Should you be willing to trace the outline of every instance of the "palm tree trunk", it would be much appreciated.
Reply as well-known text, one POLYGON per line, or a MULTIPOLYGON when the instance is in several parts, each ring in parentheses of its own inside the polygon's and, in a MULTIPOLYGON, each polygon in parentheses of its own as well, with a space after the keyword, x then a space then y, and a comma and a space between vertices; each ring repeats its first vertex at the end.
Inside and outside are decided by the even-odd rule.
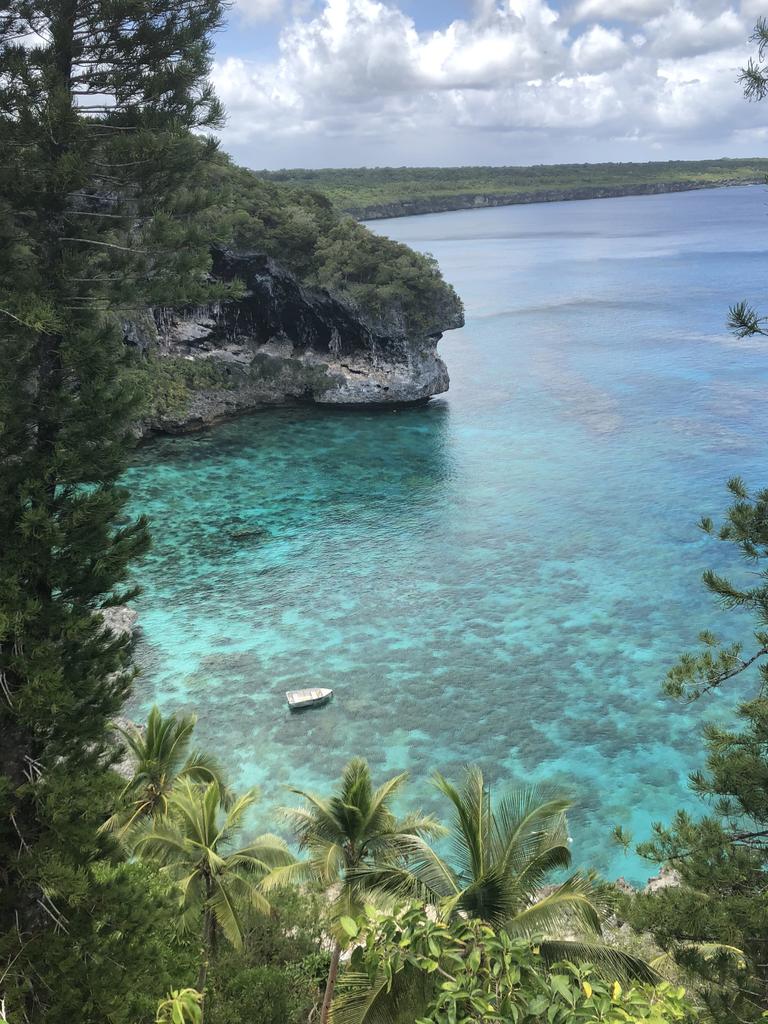
POLYGON ((203 935, 202 943, 203 947, 202 952, 202 959, 199 968, 196 984, 196 988, 199 992, 204 994, 211 952, 213 937, 214 926, 213 914, 207 907, 204 912, 203 935))
POLYGON ((337 979, 339 967, 341 951, 341 945, 337 940, 334 944, 329 971, 321 1012, 320 1020, 320 1024, 327 1024, 329 1014, 337 979))

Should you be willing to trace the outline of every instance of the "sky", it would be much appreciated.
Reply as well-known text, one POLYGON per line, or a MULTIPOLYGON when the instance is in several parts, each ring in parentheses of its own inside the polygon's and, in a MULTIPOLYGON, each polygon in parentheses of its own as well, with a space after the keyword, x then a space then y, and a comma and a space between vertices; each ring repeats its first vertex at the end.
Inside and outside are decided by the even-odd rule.
POLYGON ((312 167, 496 165, 602 161, 686 159, 768 155, 768 103, 747 103, 736 78, 755 46, 748 41, 758 15, 768 15, 768 0, 235 0, 217 40, 213 82, 229 114, 221 145, 241 163, 254 168, 312 167))

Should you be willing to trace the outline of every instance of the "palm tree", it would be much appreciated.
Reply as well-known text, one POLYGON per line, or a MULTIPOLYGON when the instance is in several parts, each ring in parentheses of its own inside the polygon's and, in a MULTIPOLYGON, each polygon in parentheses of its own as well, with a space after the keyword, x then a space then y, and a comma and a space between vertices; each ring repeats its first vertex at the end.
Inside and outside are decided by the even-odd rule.
MULTIPOLYGON (((658 974, 642 960, 599 943, 601 900, 589 877, 574 872, 561 883, 544 887, 551 873, 569 868, 571 856, 566 815, 570 800, 531 786, 510 791, 494 802, 481 769, 470 766, 459 789, 436 772, 433 783, 450 801, 453 812, 447 842, 451 860, 445 859, 418 835, 408 840, 408 860, 382 865, 363 865, 351 875, 349 882, 360 890, 386 894, 397 899, 418 899, 449 917, 460 915, 480 919, 513 937, 534 940, 545 962, 552 964, 565 959, 588 962, 643 981, 658 981, 658 974), (588 942, 558 937, 575 930, 588 933, 588 942)), ((365 975, 353 974, 343 996, 334 1004, 332 1019, 340 1024, 389 1024, 393 1021, 423 1017, 434 989, 436 976, 405 967, 392 978, 382 976, 372 982, 365 975)))
MULTIPOLYGON (((374 790, 368 763, 360 758, 354 758, 345 766, 339 792, 327 799, 298 789, 291 790, 304 799, 306 806, 282 810, 284 817, 291 823, 301 850, 306 851, 309 858, 272 871, 262 884, 265 889, 295 881, 312 881, 334 891, 333 914, 338 919, 345 915, 354 916, 360 908, 360 892, 355 879, 361 870, 400 864, 411 854, 414 840, 421 842, 444 831, 434 818, 417 813, 398 819, 391 809, 392 799, 405 783, 408 773, 395 776, 374 790)), ((337 979, 342 944, 335 938, 319 1024, 326 1024, 337 979)))
POLYGON ((242 849, 231 849, 243 825, 244 815, 259 797, 253 788, 235 799, 228 809, 222 810, 222 791, 217 781, 201 787, 184 777, 168 797, 168 816, 145 822, 135 845, 136 854, 157 862, 180 890, 179 931, 185 933, 202 928, 202 956, 196 987, 199 992, 204 992, 209 961, 219 932, 236 948, 242 948, 245 931, 245 916, 250 909, 268 914, 270 906, 259 890, 259 882, 271 869, 291 864, 294 860, 284 841, 275 836, 263 835, 242 849))
POLYGON ((566 958, 611 963, 613 968, 648 979, 653 974, 643 962, 592 941, 575 941, 557 937, 577 929, 593 938, 599 937, 602 900, 591 879, 577 871, 558 884, 544 887, 549 877, 570 867, 571 856, 566 815, 570 800, 531 786, 509 791, 494 803, 480 767, 469 766, 460 789, 436 772, 433 784, 451 801, 453 813, 449 831, 450 863, 418 837, 411 841, 410 862, 362 869, 354 880, 360 884, 396 897, 416 898, 441 906, 447 915, 460 914, 477 918, 506 931, 511 937, 536 940, 545 959, 552 962, 566 958))
POLYGON ((230 794, 225 785, 223 772, 215 759, 200 751, 188 752, 197 716, 174 714, 164 717, 155 705, 149 713, 146 729, 142 731, 115 726, 132 754, 133 773, 120 795, 118 808, 101 827, 101 831, 116 831, 122 839, 144 819, 167 815, 170 796, 176 783, 182 779, 203 783, 217 782, 224 804, 230 800, 230 794))

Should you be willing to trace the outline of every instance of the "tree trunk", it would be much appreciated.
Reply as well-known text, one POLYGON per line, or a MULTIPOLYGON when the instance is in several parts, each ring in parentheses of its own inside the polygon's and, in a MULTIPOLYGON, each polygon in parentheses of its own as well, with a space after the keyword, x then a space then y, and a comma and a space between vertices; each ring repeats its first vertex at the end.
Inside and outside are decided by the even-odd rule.
POLYGON ((202 943, 203 947, 202 952, 202 959, 199 968, 196 984, 196 988, 204 997, 204 993, 211 953, 214 927, 214 921, 213 914, 208 908, 204 912, 203 934, 202 943))
POLYGON ((341 945, 337 940, 334 945, 324 997, 321 1011, 320 1024, 327 1024, 329 1014, 337 979, 339 967, 341 951, 341 945))

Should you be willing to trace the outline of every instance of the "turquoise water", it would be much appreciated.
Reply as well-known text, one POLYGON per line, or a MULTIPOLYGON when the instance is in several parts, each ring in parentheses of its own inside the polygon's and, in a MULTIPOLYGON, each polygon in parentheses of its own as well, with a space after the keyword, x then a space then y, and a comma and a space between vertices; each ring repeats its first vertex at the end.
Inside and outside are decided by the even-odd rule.
POLYGON ((467 326, 440 343, 452 377, 451 393, 422 408, 377 412, 302 408, 262 412, 197 436, 160 440, 141 450, 128 476, 136 507, 152 518, 156 546, 140 568, 141 666, 132 713, 141 715, 152 702, 199 712, 198 739, 223 757, 238 783, 262 786, 264 825, 271 805, 289 800, 285 785, 327 788, 351 754, 366 754, 379 776, 409 768, 413 778, 409 802, 442 811, 426 780, 434 768, 455 776, 466 761, 477 761, 497 780, 551 780, 578 800, 572 818, 575 858, 608 874, 641 879, 649 869, 611 845, 608 835, 618 821, 639 835, 687 801, 686 775, 702 761, 697 729, 703 714, 722 713, 735 691, 692 710, 678 708, 658 696, 666 666, 717 616, 698 582, 703 567, 720 564, 724 553, 694 527, 701 513, 718 514, 725 505, 724 480, 737 472, 755 485, 766 484, 768 346, 758 341, 737 342, 723 329, 727 306, 737 298, 763 298, 766 245, 766 191, 747 188, 687 194, 473 211, 376 223, 375 229, 435 254, 467 304, 467 326), (290 715, 282 691, 311 683, 334 686, 337 699, 323 710, 290 715))

